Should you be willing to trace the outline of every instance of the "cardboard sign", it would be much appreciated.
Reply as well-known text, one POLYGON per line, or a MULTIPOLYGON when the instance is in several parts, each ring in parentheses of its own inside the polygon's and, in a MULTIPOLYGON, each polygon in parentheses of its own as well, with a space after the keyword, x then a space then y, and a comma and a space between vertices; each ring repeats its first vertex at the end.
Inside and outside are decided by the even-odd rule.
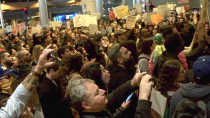
POLYGON ((170 10, 175 10, 175 2, 167 2, 167 5, 170 10))
POLYGON ((116 10, 120 8, 124 7, 124 5, 119 5, 121 6, 114 7, 113 10, 116 17, 117 17, 117 15, 116 10))
POLYGON ((158 7, 157 12, 158 14, 162 14, 163 19, 169 16, 170 16, 170 8, 169 10, 168 6, 160 6, 162 7, 158 7))
POLYGON ((163 21, 163 19, 162 14, 153 14, 155 15, 151 15, 152 24, 153 23, 159 23, 163 21))
POLYGON ((90 24, 89 27, 90 34, 95 34, 98 30, 98 25, 96 24, 90 24))
POLYGON ((0 29, 0 34, 3 34, 4 32, 4 30, 2 29, 0 29))
POLYGON ((81 27, 82 26, 82 22, 81 17, 79 14, 78 16, 74 17, 73 18, 74 27, 81 27))
POLYGON ((12 26, 10 25, 6 27, 7 32, 12 32, 13 30, 12 31, 12 26))
POLYGON ((114 12, 115 11, 109 11, 109 16, 110 20, 115 20, 116 18, 114 12))
POLYGON ((24 21, 23 23, 17 24, 18 32, 19 32, 26 29, 26 25, 24 21))
POLYGON ((17 35, 18 33, 18 28, 17 27, 12 29, 14 35, 17 35))
POLYGON ((40 33, 41 32, 41 28, 39 27, 32 27, 32 34, 36 33, 40 33))
POLYGON ((134 4, 134 8, 136 8, 137 12, 138 13, 142 13, 142 4, 134 4))
POLYGON ((40 22, 39 21, 31 20, 30 22, 30 26, 31 25, 34 27, 36 27, 36 25, 40 25, 40 22))
POLYGON ((151 17, 151 15, 157 14, 157 12, 148 12, 150 13, 146 13, 144 14, 144 18, 145 22, 152 22, 151 17))
POLYGON ((184 6, 180 6, 182 7, 177 7, 176 10, 178 14, 186 12, 185 11, 184 6))
POLYGON ((125 6, 116 10, 118 20, 119 19, 124 18, 124 17, 129 16, 130 16, 129 11, 127 10, 129 10, 128 6, 125 6))
POLYGON ((178 0, 178 4, 184 4, 189 3, 189 0, 178 0))
POLYGON ((135 26, 136 20, 136 16, 128 16, 126 20, 127 29, 131 29, 135 26))
POLYGON ((94 16, 90 17, 89 15, 78 15, 73 18, 74 27, 79 27, 84 26, 88 27, 90 23, 91 24, 97 24, 97 20, 96 16, 94 16))
POLYGON ((91 16, 96 16, 97 20, 101 18, 101 13, 92 13, 91 16))
POLYGON ((97 24, 97 20, 96 16, 91 16, 93 17, 89 17, 88 20, 87 26, 89 26, 91 24, 97 24))
POLYGON ((134 16, 138 13, 137 12, 136 8, 132 9, 129 10, 130 15, 134 16))
POLYGON ((157 12, 158 8, 153 8, 153 12, 157 12))

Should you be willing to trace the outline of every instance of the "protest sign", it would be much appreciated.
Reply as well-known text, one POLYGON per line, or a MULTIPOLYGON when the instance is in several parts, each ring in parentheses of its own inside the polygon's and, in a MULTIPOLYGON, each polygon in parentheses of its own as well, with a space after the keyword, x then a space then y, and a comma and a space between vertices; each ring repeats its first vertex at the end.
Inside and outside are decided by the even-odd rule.
POLYGON ((81 15, 77 15, 79 16, 75 16, 73 19, 74 27, 81 27, 82 25, 81 15))
POLYGON ((116 18, 114 12, 115 11, 109 11, 109 16, 110 20, 115 20, 116 18))
POLYGON ((164 5, 166 6, 162 6, 157 8, 157 12, 158 14, 162 14, 163 19, 169 16, 170 16, 170 8, 169 10, 168 6, 164 5))
POLYGON ((113 10, 116 17, 117 17, 117 15, 116 10, 120 8, 124 7, 124 5, 119 5, 121 6, 114 7, 113 10))
POLYGON ((178 14, 180 13, 184 13, 185 11, 184 6, 180 6, 182 7, 177 7, 176 10, 178 14))
POLYGON ((202 7, 201 16, 201 22, 205 23, 205 21, 208 17, 208 12, 207 14, 208 7, 207 9, 208 5, 208 0, 204 0, 202 7))
POLYGON ((94 0, 81 0, 82 4, 82 9, 83 13, 87 15, 91 15, 93 13, 97 13, 96 8, 96 1, 94 0))
POLYGON ((71 20, 67 21, 67 29, 70 29, 71 28, 70 23, 71 25, 70 21, 71 20))
POLYGON ((153 14, 155 15, 151 15, 151 19, 152 23, 159 23, 163 21, 163 19, 162 14, 153 14))
POLYGON ((178 0, 178 4, 184 4, 189 3, 189 0, 178 0))
POLYGON ((12 29, 14 35, 17 35, 18 33, 18 28, 17 27, 12 29))
POLYGON ((142 4, 134 4, 134 8, 136 8, 137 12, 138 13, 142 13, 142 4))
POLYGON ((135 16, 137 12, 136 8, 132 9, 129 10, 130 15, 135 16))
POLYGON ((169 20, 166 20, 158 24, 159 27, 166 26, 164 25, 169 25, 170 24, 169 20))
POLYGON ((153 8, 153 12, 157 12, 157 8, 153 8))
POLYGON ((135 26, 136 20, 136 16, 128 16, 126 20, 127 29, 131 29, 135 26))
POLYGON ((12 26, 10 25, 6 27, 7 32, 12 32, 12 26))
POLYGON ((170 10, 175 10, 175 2, 167 2, 167 5, 170 10))
POLYGON ((97 19, 100 19, 101 15, 101 13, 92 13, 91 16, 96 16, 97 19))
POLYGON ((147 13, 144 13, 144 18, 145 22, 152 22, 151 17, 151 15, 156 14, 158 13, 156 12, 151 12, 147 13))
POLYGON ((98 25, 96 24, 90 24, 89 27, 90 34, 95 34, 98 30, 98 25))
POLYGON ((74 27, 88 26, 87 27, 89 26, 89 23, 95 24, 95 22, 97 22, 96 16, 92 16, 91 19, 89 15, 78 15, 73 18, 74 27), (94 21, 89 21, 92 20, 94 21))
POLYGON ((93 17, 89 17, 88 20, 87 26, 89 26, 91 24, 97 24, 97 20, 96 16, 91 16, 93 17))
POLYGON ((40 27, 32 27, 32 34, 36 33, 40 33, 41 29, 40 27))
POLYGON ((4 30, 2 29, 0 29, 0 34, 3 34, 4 32, 4 30))
POLYGON ((40 22, 39 21, 31 20, 30 23, 31 26, 36 27, 36 25, 40 25, 40 22))
POLYGON ((141 15, 139 13, 136 17, 136 21, 137 21, 141 19, 141 15))
POLYGON ((23 23, 17 24, 18 32, 19 32, 26 29, 26 25, 24 21, 23 23))
POLYGON ((124 17, 129 16, 130 16, 129 11, 127 10, 129 10, 128 6, 125 6, 116 10, 118 20, 119 19, 124 18, 124 17))
POLYGON ((42 28, 41 25, 36 25, 36 27, 38 27, 42 28))

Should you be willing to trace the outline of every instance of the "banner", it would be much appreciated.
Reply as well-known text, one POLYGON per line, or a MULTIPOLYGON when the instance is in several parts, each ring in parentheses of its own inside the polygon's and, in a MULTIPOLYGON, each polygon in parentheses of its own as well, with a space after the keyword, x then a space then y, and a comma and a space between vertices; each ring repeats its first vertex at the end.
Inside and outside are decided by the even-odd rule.
POLYGON ((114 12, 115 11, 109 11, 109 16, 110 20, 115 20, 116 18, 114 12))
POLYGON ((178 0, 178 4, 182 4, 189 3, 189 0, 178 0))
POLYGON ((95 34, 98 30, 98 25, 96 24, 90 24, 89 27, 90 34, 95 34))
POLYGON ((82 26, 89 27, 89 24, 97 24, 97 20, 96 16, 82 15, 78 15, 73 18, 74 27, 81 27, 82 26))
POLYGON ((128 6, 125 6, 116 10, 118 20, 119 19, 124 18, 124 17, 129 16, 130 16, 129 11, 127 10, 129 10, 128 6))
POLYGON ((142 13, 142 4, 134 4, 134 8, 136 8, 137 12, 138 13, 142 13))
POLYGON ((151 20, 153 24, 155 23, 159 23, 163 21, 163 19, 162 14, 153 14, 155 15, 151 15, 151 20))
POLYGON ((97 13, 96 8, 96 4, 95 0, 82 0, 82 9, 83 13, 87 15, 91 15, 93 13, 97 13))
POLYGON ((126 20, 127 29, 131 29, 135 26, 136 20, 136 16, 128 16, 126 20))
POLYGON ((116 17, 117 17, 117 15, 116 10, 120 8, 124 7, 124 5, 119 5, 121 6, 114 7, 113 10, 116 17))

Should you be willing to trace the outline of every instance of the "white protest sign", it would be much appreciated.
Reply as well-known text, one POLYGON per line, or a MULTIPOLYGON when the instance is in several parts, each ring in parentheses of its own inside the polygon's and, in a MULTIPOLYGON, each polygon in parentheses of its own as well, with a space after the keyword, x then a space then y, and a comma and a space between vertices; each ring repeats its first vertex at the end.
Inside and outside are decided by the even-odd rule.
POLYGON ((167 2, 168 9, 169 7, 170 9, 171 10, 175 10, 175 2, 167 2))
POLYGON ((169 16, 170 16, 170 9, 166 6, 161 6, 157 8, 157 12, 158 14, 162 14, 163 19, 169 16))
POLYGON ((88 26, 91 24, 97 24, 97 20, 96 16, 91 16, 93 17, 89 17, 88 19, 89 23, 88 21, 88 26))
POLYGON ((117 16, 116 10, 120 8, 124 7, 124 5, 119 5, 121 6, 114 7, 113 10, 115 14, 116 18, 117 16))
POLYGON ((128 16, 126 20, 127 29, 131 29, 135 26, 136 20, 136 16, 128 16))
POLYGON ((12 32, 12 26, 10 25, 6 27, 7 32, 12 32))
POLYGON ((97 13, 96 8, 96 1, 94 0, 81 0, 82 2, 82 9, 83 13, 87 15, 91 15, 93 13, 97 13))
POLYGON ((96 16, 97 19, 100 19, 101 15, 101 13, 92 13, 91 16, 96 16))
POLYGON ((184 13, 185 11, 184 6, 180 6, 182 7, 177 7, 176 10, 178 14, 180 13, 184 13))
POLYGON ((153 8, 153 12, 157 12, 158 10, 158 8, 153 8))
POLYGON ((98 25, 96 24, 90 24, 89 27, 90 34, 95 34, 98 30, 98 25))
POLYGON ((40 27, 32 27, 32 34, 36 33, 40 33, 41 29, 40 27))
POLYGON ((142 13, 142 4, 136 4, 135 3, 134 8, 136 8, 137 12, 138 13, 142 13))
POLYGON ((151 17, 151 15, 157 14, 157 12, 150 12, 148 13, 144 13, 144 20, 147 22, 152 22, 151 17))
POLYGON ((42 28, 42 26, 40 25, 36 25, 36 27, 42 28))

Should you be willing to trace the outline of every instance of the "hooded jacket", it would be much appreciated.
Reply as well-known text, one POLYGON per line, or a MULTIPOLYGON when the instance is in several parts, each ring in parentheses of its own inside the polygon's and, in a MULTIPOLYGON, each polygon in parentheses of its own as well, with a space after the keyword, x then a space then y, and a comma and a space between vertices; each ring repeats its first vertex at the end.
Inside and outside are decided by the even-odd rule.
MULTIPOLYGON (((179 89, 175 92, 171 100, 170 111, 170 118, 172 117, 175 109, 179 102, 181 102, 182 99, 190 97, 195 98, 203 98, 205 96, 210 95, 210 86, 208 85, 199 85, 191 83, 187 83, 189 84, 182 84, 179 89)), ((208 113, 210 112, 210 103, 209 101, 207 105, 208 113)))

